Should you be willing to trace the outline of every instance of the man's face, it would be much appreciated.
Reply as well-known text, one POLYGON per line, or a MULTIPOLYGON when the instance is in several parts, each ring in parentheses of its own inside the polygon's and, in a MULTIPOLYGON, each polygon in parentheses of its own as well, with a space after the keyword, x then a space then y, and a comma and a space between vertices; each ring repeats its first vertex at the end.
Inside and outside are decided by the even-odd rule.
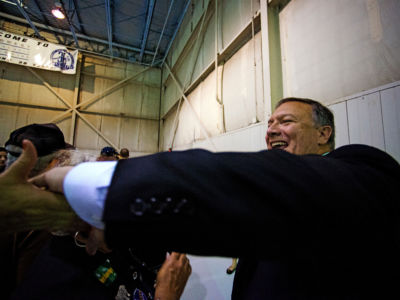
POLYGON ((291 153, 299 155, 308 154, 322 154, 319 145, 319 131, 314 124, 312 117, 312 106, 305 103, 299 102, 286 102, 279 106, 272 115, 268 122, 268 128, 266 136, 267 149, 281 149, 291 153))
POLYGON ((5 151, 0 151, 0 168, 4 167, 6 163, 7 157, 7 152, 5 151))

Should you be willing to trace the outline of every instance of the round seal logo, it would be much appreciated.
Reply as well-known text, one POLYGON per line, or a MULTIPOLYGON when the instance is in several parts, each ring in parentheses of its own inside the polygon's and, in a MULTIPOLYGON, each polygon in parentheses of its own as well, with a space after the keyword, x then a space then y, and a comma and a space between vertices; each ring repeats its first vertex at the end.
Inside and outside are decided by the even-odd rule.
POLYGON ((63 49, 57 49, 52 52, 50 58, 53 65, 54 66, 59 68, 62 70, 68 70, 73 69, 74 65, 74 58, 67 50, 63 49))

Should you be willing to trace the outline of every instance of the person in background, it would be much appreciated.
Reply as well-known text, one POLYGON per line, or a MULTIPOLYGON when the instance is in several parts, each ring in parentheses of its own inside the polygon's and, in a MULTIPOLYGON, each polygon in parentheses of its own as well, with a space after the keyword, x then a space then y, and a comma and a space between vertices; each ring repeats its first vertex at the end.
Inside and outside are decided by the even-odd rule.
POLYGON ((6 167, 7 153, 6 149, 4 147, 0 147, 0 173, 4 171, 6 167))
POLYGON ((107 147, 102 148, 100 155, 97 159, 97 161, 113 161, 118 160, 118 153, 115 148, 107 146, 107 147))
POLYGON ((129 158, 129 150, 127 148, 123 148, 120 150, 119 159, 125 159, 129 158))

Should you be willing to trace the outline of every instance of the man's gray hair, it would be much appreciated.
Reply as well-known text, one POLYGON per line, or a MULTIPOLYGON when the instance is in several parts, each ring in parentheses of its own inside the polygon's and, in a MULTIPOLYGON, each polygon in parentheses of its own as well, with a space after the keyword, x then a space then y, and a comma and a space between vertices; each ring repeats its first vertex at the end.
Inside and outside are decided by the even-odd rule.
POLYGON ((328 141, 329 146, 332 151, 335 147, 335 131, 334 116, 330 109, 323 105, 317 101, 311 99, 305 98, 289 97, 281 99, 276 105, 275 109, 284 103, 289 102, 299 102, 307 104, 312 107, 312 115, 315 126, 329 126, 333 129, 330 137, 328 141))

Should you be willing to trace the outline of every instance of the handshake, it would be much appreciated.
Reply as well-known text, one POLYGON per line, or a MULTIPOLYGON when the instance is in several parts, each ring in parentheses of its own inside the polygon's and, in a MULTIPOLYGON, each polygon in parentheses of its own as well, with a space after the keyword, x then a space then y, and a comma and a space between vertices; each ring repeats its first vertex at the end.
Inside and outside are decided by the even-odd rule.
POLYGON ((60 231, 72 234, 80 232, 76 237, 81 243, 85 243, 87 252, 92 255, 98 250, 105 252, 110 251, 105 244, 103 231, 93 227, 81 220, 71 208, 63 195, 63 182, 66 175, 73 167, 69 166, 54 168, 32 178, 28 178, 37 161, 37 152, 32 142, 28 140, 23 140, 23 152, 18 159, 6 170, 0 176, 0 216, 1 220, 0 227, 0 233, 8 233, 42 229, 52 231, 60 231))
MULTIPOLYGON (((0 220, 0 234, 34 230, 60 231, 74 235, 77 245, 86 246, 86 252, 90 255, 94 255, 98 250, 106 253, 111 251, 105 243, 103 230, 93 227, 81 220, 71 208, 63 194, 63 184, 65 176, 74 167, 70 166, 52 168, 37 176, 28 178, 38 159, 35 147, 28 139, 22 142, 23 152, 17 160, 5 171, 0 176, 0 220)), ((172 252, 165 260, 157 275, 155 290, 155 298, 170 300, 175 300, 180 298, 191 272, 190 262, 185 254, 172 252)))

